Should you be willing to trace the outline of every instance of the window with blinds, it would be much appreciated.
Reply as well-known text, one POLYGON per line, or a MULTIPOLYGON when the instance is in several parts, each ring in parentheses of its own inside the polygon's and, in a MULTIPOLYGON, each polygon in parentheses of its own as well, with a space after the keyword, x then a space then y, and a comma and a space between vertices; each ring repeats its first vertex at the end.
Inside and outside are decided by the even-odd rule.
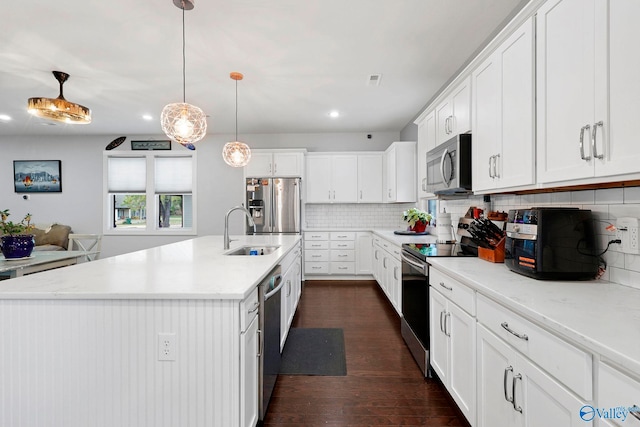
POLYGON ((195 160, 193 154, 179 155, 164 153, 151 152, 142 154, 127 153, 119 154, 105 153, 105 185, 108 201, 109 223, 105 232, 124 233, 148 233, 152 234, 181 233, 195 234, 194 215, 195 160))

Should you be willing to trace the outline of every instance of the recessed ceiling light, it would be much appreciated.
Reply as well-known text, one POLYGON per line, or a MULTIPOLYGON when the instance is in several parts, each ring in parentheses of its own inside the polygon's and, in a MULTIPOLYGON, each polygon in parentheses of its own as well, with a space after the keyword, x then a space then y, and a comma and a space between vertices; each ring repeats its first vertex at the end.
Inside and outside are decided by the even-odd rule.
POLYGON ((153 117, 149 114, 145 114, 141 117, 145 120, 149 121, 153 120, 153 117))
POLYGON ((0 114, 0 120, 5 121, 10 121, 11 119, 11 117, 7 115, 3 114, 0 114))
POLYGON ((330 112, 329 115, 332 118, 336 118, 340 116, 340 115, 339 111, 335 110, 334 110, 330 112))

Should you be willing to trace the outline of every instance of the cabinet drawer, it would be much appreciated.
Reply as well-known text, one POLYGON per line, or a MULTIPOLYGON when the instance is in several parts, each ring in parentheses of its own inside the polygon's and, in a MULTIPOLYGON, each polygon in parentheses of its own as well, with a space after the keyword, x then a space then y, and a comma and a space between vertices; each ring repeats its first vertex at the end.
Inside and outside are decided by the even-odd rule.
POLYGON ((316 274, 329 274, 329 262, 305 262, 305 274, 311 275, 316 274))
POLYGON ((247 298, 240 302, 240 321, 241 331, 244 332, 251 323, 251 322, 258 314, 259 303, 258 298, 258 288, 256 287, 247 298))
POLYGON ((351 250, 355 249, 355 242, 353 241, 331 241, 330 244, 330 248, 333 249, 343 250, 347 249, 351 250))
POLYGON ((506 308, 479 294, 477 300, 477 317, 478 321, 530 359, 536 364, 548 372, 584 399, 591 400, 593 388, 592 377, 592 356, 542 328, 532 323, 506 308))
POLYGON ((355 260, 355 251, 353 250, 333 250, 331 251, 330 260, 333 262, 354 262, 355 260))
POLYGON ((305 262, 317 262, 321 261, 324 262, 329 261, 329 251, 327 250, 308 250, 306 251, 305 252, 305 262))
POLYGON ((355 240, 356 233, 354 232, 331 232, 330 235, 330 240, 334 241, 337 240, 351 240, 351 241, 355 240))
POLYGON ((283 259, 280 263, 283 272, 286 272, 296 260, 300 255, 300 247, 299 243, 293 247, 290 251, 283 259))
POLYGON ((305 232, 304 235, 304 240, 329 240, 329 233, 327 232, 305 232))
POLYGON ((612 419, 609 421, 617 421, 619 425, 640 427, 640 382, 637 381, 605 363, 600 362, 598 367, 599 379, 597 406, 601 408, 614 408, 618 407, 633 408, 639 418, 636 418, 633 414, 629 413, 624 421, 621 419, 612 419))
POLYGON ((315 241, 311 240, 313 241, 305 241, 305 250, 309 250, 328 249, 329 247, 329 241, 315 241))
POLYGON ((400 260, 401 248, 401 247, 395 244, 390 242, 383 239, 378 242, 379 246, 389 253, 391 255, 400 260))
POLYGON ((472 316, 475 316, 476 310, 475 292, 472 289, 438 270, 430 267, 429 270, 429 284, 472 316))
POLYGON ((342 275, 355 275, 355 262, 332 262, 330 268, 331 274, 342 275))

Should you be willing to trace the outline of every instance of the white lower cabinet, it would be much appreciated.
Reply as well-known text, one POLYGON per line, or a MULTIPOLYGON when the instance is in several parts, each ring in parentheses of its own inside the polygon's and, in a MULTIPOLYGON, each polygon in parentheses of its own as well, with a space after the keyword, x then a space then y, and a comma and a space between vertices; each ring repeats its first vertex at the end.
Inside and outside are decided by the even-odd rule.
POLYGON ((373 256, 372 260, 373 266, 373 274, 375 279, 391 303, 398 314, 401 315, 402 298, 401 285, 402 278, 401 247, 377 236, 373 238, 373 256))
POLYGON ((474 317, 463 310, 446 297, 431 286, 430 293, 430 363, 432 368, 449 392, 460 409, 471 425, 475 425, 476 409, 476 371, 475 344, 476 322, 474 317))
POLYGON ((593 424, 582 419, 580 415, 580 409, 589 402, 581 399, 513 348, 482 325, 478 325, 477 340, 478 426, 503 427, 523 426, 532 427, 570 427, 589 426, 593 424))
POLYGON ((356 232, 356 274, 361 275, 371 275, 373 272, 372 256, 373 246, 373 238, 371 232, 356 232))
POLYGON ((258 351, 259 347, 258 332, 258 316, 256 315, 247 329, 242 335, 240 343, 241 347, 240 355, 242 363, 240 379, 242 390, 241 394, 242 398, 240 403, 241 427, 252 427, 256 425, 258 421, 258 351))
POLYGON ((609 411, 601 417, 594 413, 594 418, 598 419, 600 426, 640 427, 640 381, 634 379, 612 366, 604 362, 598 363, 598 402, 597 407, 609 411))
POLYGON ((304 271, 307 276, 344 276, 371 275, 371 257, 372 245, 370 232, 340 231, 305 231, 304 236, 304 271))
POLYGON ((259 336, 258 328, 259 324, 258 319, 258 291, 257 288, 240 305, 241 315, 240 324, 241 328, 240 341, 240 385, 241 389, 240 396, 240 426, 244 427, 255 426, 258 421, 258 370, 259 336))
POLYGON ((297 306, 301 293, 301 270, 302 266, 300 245, 292 250, 290 254, 285 257, 281 264, 283 272, 282 277, 283 287, 280 293, 281 297, 281 323, 280 346, 281 351, 283 350, 288 334, 297 306))

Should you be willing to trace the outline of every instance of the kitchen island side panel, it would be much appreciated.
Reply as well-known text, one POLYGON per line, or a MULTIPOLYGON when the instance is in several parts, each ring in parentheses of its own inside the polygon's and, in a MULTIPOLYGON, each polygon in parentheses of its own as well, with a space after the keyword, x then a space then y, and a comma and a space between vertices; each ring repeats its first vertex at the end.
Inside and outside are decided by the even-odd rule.
POLYGON ((199 426, 231 426, 239 424, 240 366, 239 301, 233 300, 0 300, 0 425, 16 427, 30 426, 49 427, 105 427, 130 425, 140 427, 199 426), (159 361, 158 333, 175 333, 176 361, 159 361))

